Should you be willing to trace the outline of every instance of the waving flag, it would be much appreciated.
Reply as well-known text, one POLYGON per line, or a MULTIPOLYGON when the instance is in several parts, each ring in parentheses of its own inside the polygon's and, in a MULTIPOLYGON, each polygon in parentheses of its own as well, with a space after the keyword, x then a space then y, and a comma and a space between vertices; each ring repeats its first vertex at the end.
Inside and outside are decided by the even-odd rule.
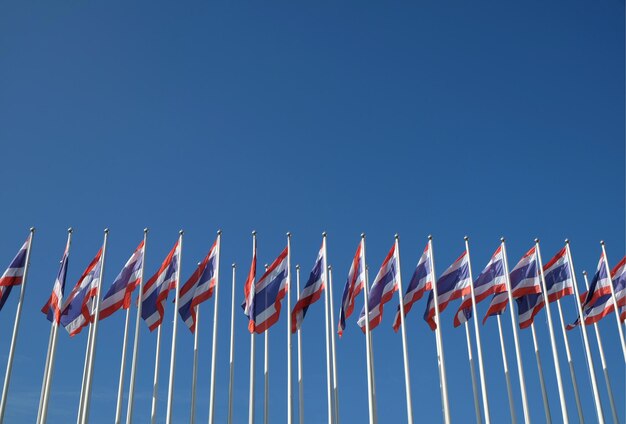
POLYGON ((199 265, 196 270, 180 290, 179 299, 179 314, 192 333, 195 333, 196 317, 196 309, 198 305, 212 297, 215 286, 217 282, 217 254, 218 250, 216 241, 213 245, 205 258, 199 265))
POLYGON ((111 315, 121 308, 126 309, 130 308, 132 293, 139 284, 140 279, 143 266, 144 248, 144 242, 142 241, 133 253, 113 283, 101 302, 100 309, 99 319, 103 319, 111 315))
POLYGON ((350 317, 354 309, 354 302, 356 297, 364 287, 365 281, 365 274, 364 259, 362 253, 362 241, 358 246, 350 268, 347 281, 343 292, 341 306, 339 314, 338 331, 338 335, 341 337, 345 328, 346 319, 350 317))
POLYGON ((539 264, 535 245, 521 258, 521 259, 515 267, 510 271, 510 281, 513 298, 517 298, 525 295, 541 293, 541 285, 539 264))
POLYGON ((95 302, 98 292, 98 288, 101 283, 101 272, 102 266, 101 262, 102 252, 101 248, 82 275, 65 301, 61 314, 60 324, 69 332, 70 336, 74 336, 79 333, 83 328, 93 321, 93 314, 95 311, 95 302))
POLYGON ((164 313, 164 306, 170 290, 175 289, 177 284, 178 278, 177 271, 180 253, 178 240, 175 245, 168 255, 155 275, 145 283, 141 297, 142 305, 142 317, 146 322, 151 332, 155 329, 162 323, 164 313))
MULTIPOLYGON (((468 256, 466 250, 440 277, 437 281, 437 288, 439 311, 440 313, 444 311, 450 302, 454 300, 470 294, 471 293, 468 256)), ((424 318, 432 330, 436 330, 434 299, 434 291, 430 291, 427 308, 424 314, 424 318)))
POLYGON ((586 298, 583 309, 587 306, 595 305, 601 297, 612 294, 610 285, 612 283, 608 275, 604 260, 604 255, 602 254, 598 263, 597 270, 590 285, 588 293, 591 295, 586 298))
POLYGON ((23 278, 26 265, 26 259, 30 237, 30 234, 29 237, 19 251, 3 274, 0 278, 0 310, 1 310, 9 296, 13 286, 21 285, 23 281, 23 278))
POLYGON ((542 294, 530 294, 515 299, 518 307, 518 323, 521 330, 528 327, 534 322, 534 318, 539 311, 544 307, 544 303, 542 294))
POLYGON ((263 333, 279 320, 281 305, 281 301, 285 296, 287 289, 288 267, 288 248, 285 248, 269 267, 255 285, 255 289, 251 319, 249 323, 250 332, 254 331, 258 334, 263 333))
POLYGON ((626 306, 626 257, 624 257, 614 268, 611 272, 611 276, 613 283, 615 294, 617 300, 618 306, 622 307, 626 306))
POLYGON ((505 292, 494 295, 487 311, 482 321, 484 326, 486 321, 490 316, 501 315, 506 308, 508 301, 508 294, 505 290, 505 292))
POLYGON ((50 322, 60 323, 61 311, 61 304, 64 292, 67 272, 70 242, 68 241, 63 256, 62 256, 60 268, 54 283, 52 292, 47 302, 41 310, 45 314, 50 322))
POLYGON ((455 328, 468 321, 472 317, 472 313, 471 296, 463 296, 462 299, 461 305, 470 305, 465 307, 460 307, 457 311, 454 318, 454 326, 455 328))
POLYGON ((626 307, 622 307, 620 310, 620 318, 622 321, 626 321, 626 307))
MULTIPOLYGON (((405 317, 411 309, 414 303, 421 299, 425 292, 432 290, 432 283, 434 280, 430 267, 430 257, 429 244, 427 244, 419 260, 405 294, 403 298, 403 301, 405 317)), ((400 309, 398 305, 393 324, 393 328, 396 333, 399 329, 401 324, 400 309)))
MULTIPOLYGON (((383 310, 383 305, 389 301, 392 297, 394 292, 398 290, 398 282, 400 270, 398 268, 398 261, 397 252, 394 244, 385 259, 371 287, 368 298, 369 326, 370 331, 377 327, 382 320, 383 310)), ((365 333, 365 311, 364 306, 359 317, 358 324, 365 333)))
POLYGON ((554 302, 564 296, 573 294, 573 280, 571 274, 571 267, 567 255, 565 246, 544 266, 544 272, 546 287, 548 294, 548 298, 549 302, 554 302))
POLYGON ((256 241, 253 241, 253 256, 248 276, 244 285, 244 301, 241 306, 249 320, 249 331, 251 332, 254 330, 253 315, 254 306, 256 270, 256 241))
POLYGON ((302 291, 296 304, 291 314, 291 330, 294 334, 301 326, 303 320, 310 305, 320 299, 322 291, 326 288, 325 279, 324 265, 326 262, 326 257, 325 259, 323 245, 319 252, 315 263, 308 280, 302 291))

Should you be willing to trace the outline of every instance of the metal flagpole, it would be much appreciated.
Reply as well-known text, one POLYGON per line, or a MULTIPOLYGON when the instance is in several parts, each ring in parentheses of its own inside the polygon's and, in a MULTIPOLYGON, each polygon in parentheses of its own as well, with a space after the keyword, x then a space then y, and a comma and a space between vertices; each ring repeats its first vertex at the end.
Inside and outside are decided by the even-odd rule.
MULTIPOLYGON (((611 411, 614 423, 619 423, 609 376, 600 335, 597 323, 594 323, 594 327, 604 375, 606 385, 610 403, 611 411)), ((605 422, 599 397, 597 384, 595 375, 595 371, 592 375, 592 387, 594 390, 594 401, 598 395, 598 420, 601 424, 605 422)), ((591 361, 590 373, 593 369, 593 364, 588 342, 586 338, 586 326, 584 322, 582 311, 582 307, 580 307, 580 324, 581 328, 584 332, 584 336, 587 341, 586 347, 588 351, 587 354, 589 363, 591 361)), ((589 286, 586 271, 583 271, 584 280, 587 291, 589 286)), ((580 300, 580 299, 577 294, 577 299, 580 300)))
POLYGON ((40 423, 41 417, 42 406, 44 393, 45 383, 47 378, 48 370, 48 365, 51 349, 53 338, 53 326, 51 325, 50 335, 49 336, 49 340, 46 357, 46 361, 44 369, 44 375, 42 381, 42 388, 41 388, 39 404, 38 406, 37 423, 40 423))
POLYGON ((102 284, 104 280, 105 263, 108 237, 109 232, 108 228, 104 230, 104 239, 102 251, 100 275, 100 280, 98 284, 95 305, 95 309, 93 321, 93 332, 89 356, 89 367, 87 377, 85 396, 84 403, 82 423, 86 424, 89 420, 90 403, 95 357, 95 351, 99 322, 99 318, 102 288, 102 284))
MULTIPOLYGON (((304 403, 303 392, 302 369, 301 344, 301 333, 298 327, 297 334, 297 360, 298 386, 299 402, 298 406, 299 416, 299 424, 304 424, 304 403)), ((297 301, 301 300, 300 299, 300 265, 296 264, 297 297, 297 301)))
POLYGON ((580 396, 572 358, 568 339, 566 331, 562 312, 562 308, 560 304, 560 300, 557 300, 556 302, 560 320, 561 324, 562 333, 566 349, 566 354, 568 362, 575 397, 576 405, 580 423, 584 423, 584 418, 580 396))
POLYGON ((369 418, 370 424, 374 424, 376 421, 374 407, 374 403, 375 401, 373 393, 373 370, 371 354, 371 340, 369 336, 370 332, 369 317, 369 307, 368 303, 369 293, 369 284, 367 276, 367 271, 365 267, 365 234, 361 233, 361 248, 362 252, 361 261, 361 269, 365 270, 364 295, 365 326, 366 332, 366 356, 367 366, 368 388, 368 396, 369 418))
POLYGON ((335 418, 335 422, 339 424, 340 420, 339 413, 338 388, 337 374, 336 351, 335 332, 332 330, 335 328, 334 313, 333 290, 332 271, 332 267, 328 266, 328 292, 330 304, 329 313, 330 311, 330 326, 331 348, 333 379, 333 410, 335 418))
POLYGON ((291 233, 287 232, 286 236, 287 236, 288 255, 287 264, 287 290, 286 294, 287 298, 287 313, 285 314, 287 318, 287 365, 288 369, 287 376, 287 423, 292 424, 293 397, 292 388, 292 341, 290 323, 291 325, 291 319, 290 315, 291 311, 291 294, 290 296, 291 288, 291 247, 290 243, 291 237, 291 233))
POLYGON ((534 324, 531 324, 531 329, 534 346, 535 353, 537 364, 541 388, 542 398, 543 400, 546 423, 552 423, 550 409, 548 400, 547 393, 542 366, 539 349, 536 337, 535 329, 534 324))
POLYGON ((228 408, 228 419, 227 423, 232 424, 233 406, 233 394, 234 372, 234 329, 235 307, 235 292, 236 270, 236 264, 232 262, 232 288, 231 311, 230 345, 229 360, 229 385, 228 408))
POLYGON ((467 321, 464 324, 466 336, 468 353, 472 384, 474 405, 476 417, 476 421, 478 424, 482 424, 482 417, 480 408, 480 404, 477 386, 474 361, 473 358, 471 340, 469 328, 467 321))
MULTIPOLYGON (((335 423, 332 392, 332 366, 331 359, 330 334, 334 331, 329 322, 329 291, 328 287, 325 287, 324 292, 325 320, 325 333, 326 351, 327 397, 327 405, 328 423, 331 424, 335 423)), ((326 234, 323 232, 323 262, 324 282, 328 281, 330 272, 328 268, 326 256, 326 234)))
POLYGON ((151 424, 156 424, 156 413, 158 394, 159 373, 160 357, 160 344, 162 324, 157 327, 156 353, 155 356, 155 367, 153 383, 153 391, 151 407, 151 424))
POLYGON ((507 289, 509 307, 515 347, 521 394, 524 418, 525 424, 530 424, 530 420, 526 390, 525 380, 523 370, 522 359, 520 349, 517 320, 514 309, 509 272, 508 261, 506 250, 506 246, 504 236, 501 239, 501 246, 503 250, 504 265, 506 289, 507 289))
MULTIPOLYGON (((200 305, 196 305, 196 316, 194 334, 193 356, 192 375, 192 384, 190 408, 190 424, 195 424, 196 396, 197 379, 198 357, 198 341, 200 310, 200 305)), ((198 267, 200 264, 198 262, 198 267)))
POLYGON ((221 245, 221 237, 222 231, 218 229, 217 236, 217 253, 216 276, 216 280, 214 296, 214 308, 212 344, 211 371, 211 378, 209 416, 209 423, 212 424, 214 421, 214 409, 216 369, 217 343, 218 317, 219 295, 219 275, 220 267, 221 245))
POLYGON ((481 385, 481 393, 486 424, 490 424, 491 420, 490 415, 490 411, 488 399, 485 373, 482 354, 482 346, 477 313, 478 313, 474 288, 474 284, 469 247, 469 236, 464 236, 466 252, 468 257, 468 262, 470 278, 470 282, 472 306, 474 318, 474 325, 477 347, 479 370, 481 385))
MULTIPOLYGON (((372 396, 374 400, 373 405, 374 416, 376 424, 378 423, 377 413, 376 378, 375 380, 374 363, 375 363, 373 347, 373 334, 371 329, 369 333, 370 347, 371 368, 372 382, 372 396)), ((366 276, 366 281, 368 289, 368 299, 369 297, 369 267, 367 264, 365 267, 366 273, 365 278, 366 276)))
MULTIPOLYGON (((269 348, 269 340, 268 335, 269 332, 267 328, 264 333, 264 424, 269 424, 269 348)), ((268 264, 263 265, 266 273, 269 265, 268 264)))
POLYGON ((550 308, 550 303, 545 278, 539 243, 539 239, 536 237, 535 242, 539 264, 541 285, 545 306, 552 350, 552 354, 554 363, 557 380, 557 384, 563 422, 567 424, 569 421, 565 396, 562 379, 560 365, 554 332, 554 330, 550 308))
POLYGON ((33 237, 34 236, 35 228, 31 226, 26 255, 24 272, 20 290, 20 295, 17 307, 16 312, 8 359, 0 404, 0 422, 3 422, 7 399, 10 380, 11 376, 13 360, 15 351, 15 346, 18 333, 22 307, 24 299, 25 289, 28 274, 30 257, 33 237))
POLYGON ((129 324, 130 312, 130 306, 126 311, 122 351, 118 389, 116 407, 115 424, 121 424, 122 409, 123 393, 124 382, 125 368, 126 352, 127 348, 127 337, 129 324))
POLYGON ((399 239, 399 235, 395 233, 396 270, 398 277, 398 293, 400 304, 401 331, 402 339, 403 351, 404 367, 405 387, 407 407, 407 423, 413 423, 413 418, 412 401, 410 381, 410 374, 408 358, 408 352, 406 339, 405 322, 405 317, 403 301, 403 293, 400 262, 399 239))
POLYGON ((172 337, 171 353, 170 362, 169 379, 166 418, 166 424, 171 424, 172 422, 173 402, 176 352, 177 326, 177 321, 179 305, 179 292, 181 273, 182 252, 183 236, 183 230, 179 230, 178 252, 177 275, 175 287, 174 310, 172 337))
MULTIPOLYGON (((38 424, 45 424, 47 419, 47 412, 49 397, 49 390, 51 383, 53 374, 58 330, 58 325, 55 317, 51 324, 51 331, 47 358, 46 363, 46 368, 44 372, 44 377, 40 405, 41 403, 40 412, 38 415, 38 424)), ((73 230, 71 226, 68 230, 68 235, 66 249, 69 256, 69 250, 70 249, 73 230)), ((63 293, 60 293, 60 297, 58 300, 59 305, 62 305, 63 299, 63 293)))
POLYGON ((88 333, 88 337, 86 345, 84 364, 82 379, 81 384, 81 389, 77 417, 77 423, 80 424, 84 408, 84 403, 86 386, 86 382, 89 363, 89 353, 91 348, 93 333, 93 325, 89 323, 88 333))
POLYGON ((496 315, 499 333, 503 364, 504 371, 506 382, 507 391, 512 424, 517 424, 517 415, 516 417, 514 402, 511 384, 508 364, 501 323, 500 314, 496 315))
POLYGON ((604 262, 606 269, 607 275, 609 279, 609 283, 611 294, 614 304, 614 309, 617 325, 618 330, 625 362, 626 362, 626 344, 623 331, 622 326, 619 315, 619 309, 618 304, 613 285, 611 275, 611 269, 610 269, 606 252, 605 245, 604 241, 600 241, 601 245, 603 254, 604 262))
POLYGON ((128 404, 127 409, 126 424, 131 424, 132 420, 134 393, 138 349, 141 314, 142 306, 142 296, 144 275, 145 263, 145 257, 148 228, 145 228, 143 242, 142 263, 139 284, 137 302, 137 312, 135 326, 135 330, 133 346, 133 352, 131 364, 131 368, 129 392, 128 404))
MULTIPOLYGON (((249 409, 248 420, 249 424, 254 424, 254 402, 255 404, 254 391, 255 377, 254 373, 255 367, 255 333, 253 330, 251 333, 250 348, 250 375, 249 398, 249 409)), ((252 231, 253 241, 253 261, 256 253, 256 231, 252 231)), ((252 282, 255 284, 255 281, 252 282)))
POLYGON ((433 249, 432 236, 428 235, 428 241, 430 256, 430 266, 433 279, 432 286, 434 303, 436 326, 435 332, 436 334, 436 340, 441 389, 442 395, 442 402, 444 418, 444 424, 450 424, 450 414, 445 365, 445 361, 442 341, 439 314, 438 295, 437 284, 434 261, 434 254, 433 249))

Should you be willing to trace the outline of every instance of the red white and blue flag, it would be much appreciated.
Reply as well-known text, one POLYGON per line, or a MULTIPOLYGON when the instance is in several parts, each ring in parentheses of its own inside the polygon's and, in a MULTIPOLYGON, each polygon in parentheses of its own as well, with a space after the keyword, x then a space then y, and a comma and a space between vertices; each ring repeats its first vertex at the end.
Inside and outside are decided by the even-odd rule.
POLYGON ((164 314, 164 306, 170 290, 176 289, 179 277, 177 271, 180 258, 180 250, 178 241, 168 255, 155 275, 148 280, 145 284, 141 295, 142 309, 142 316, 151 331, 157 328, 162 322, 164 314))
POLYGON ((61 318, 60 323, 68 332, 72 337, 79 333, 83 328, 93 321, 93 317, 95 310, 95 304, 98 293, 98 289, 101 283, 102 257, 102 247, 83 273, 78 281, 65 301, 61 314, 61 318))
POLYGON ((344 288, 339 315, 338 330, 338 335, 341 337, 346 326, 346 319, 350 317, 354 309, 354 302, 356 297, 364 287, 365 281, 365 268, 362 247, 362 241, 358 246, 350 268, 346 284, 344 288))
POLYGON ((544 274, 546 287, 548 294, 548 298, 549 302, 554 302, 566 295, 571 295, 574 293, 573 288, 573 282, 571 268, 568 258, 566 249, 564 246, 544 267, 544 274))
POLYGON ((99 319, 103 319, 111 315, 119 309, 126 309, 130 308, 132 293, 138 285, 142 274, 144 253, 144 242, 142 241, 133 253, 101 301, 99 319))
POLYGON ((206 256, 186 283, 181 287, 179 295, 179 314, 192 333, 195 333, 196 319, 196 310, 198 305, 212 297, 217 280, 217 271, 218 249, 216 240, 206 256))
MULTIPOLYGON (((398 265, 399 262, 395 243, 391 249, 383 262, 369 291, 368 301, 369 327, 370 331, 377 327, 382 319, 384 304, 388 302, 393 297, 393 293, 398 290, 398 283, 400 276, 400 271, 398 265)), ((365 309, 363 307, 358 320, 358 324, 364 332, 366 331, 365 320, 365 309)))
POLYGON ((244 285, 244 300, 241 305, 245 315, 249 318, 249 331, 252 332, 254 328, 254 324, 252 321, 252 313, 254 306, 255 285, 256 279, 256 243, 254 243, 253 248, 253 256, 248 276, 244 285))
POLYGON ((1 310, 9 296, 13 286, 21 285, 23 282, 24 273, 26 265, 26 259, 28 251, 28 247, 31 235, 29 237, 19 251, 3 274, 0 278, 0 310, 1 310))
POLYGON ((453 323, 455 328, 468 321, 472 316, 472 311, 471 294, 462 297, 461 303, 461 307, 457 311, 454 317, 453 323))
POLYGON ((284 297, 286 293, 288 284, 288 248, 285 248, 281 253, 268 268, 261 278, 255 283, 249 326, 250 332, 263 333, 278 321, 281 309, 281 301, 284 297))
MULTIPOLYGON (((403 298, 404 311, 405 317, 411 309, 414 303, 421 299, 426 291, 432 290, 432 286, 434 279, 430 265, 430 255, 429 244, 427 244, 419 260, 405 294, 403 298)), ((393 324, 393 328, 396 333, 399 330, 401 322, 400 311, 400 305, 397 309, 393 324)))
POLYGON ((534 322, 534 318, 539 311, 544 307, 543 296, 542 294, 530 294, 515 299, 518 307, 518 324, 521 329, 527 328, 534 322))
POLYGON ((613 281, 613 285, 616 299, 619 307, 623 307, 626 306, 626 257, 624 257, 613 269, 611 272, 611 277, 613 281))
POLYGON ((301 292, 291 314, 291 331, 294 333, 299 330, 309 307, 315 302, 321 298, 321 295, 326 286, 325 280, 326 276, 325 269, 326 259, 324 256, 324 250, 323 245, 319 252, 315 263, 308 280, 301 292))
MULTIPOLYGON (((440 277, 437 281, 437 288, 439 313, 443 312, 451 301, 458 299, 471 293, 471 281, 469 271, 469 259, 465 250, 461 255, 440 277)), ((424 318, 432 330, 436 329, 437 325, 435 318, 434 291, 430 291, 427 308, 424 314, 424 318)))
POLYGON ((61 312, 61 303, 63 298, 67 272, 70 244, 68 239, 64 253, 60 262, 60 268, 54 283, 52 292, 48 300, 41 310, 50 322, 56 322, 57 326, 60 322, 61 312))

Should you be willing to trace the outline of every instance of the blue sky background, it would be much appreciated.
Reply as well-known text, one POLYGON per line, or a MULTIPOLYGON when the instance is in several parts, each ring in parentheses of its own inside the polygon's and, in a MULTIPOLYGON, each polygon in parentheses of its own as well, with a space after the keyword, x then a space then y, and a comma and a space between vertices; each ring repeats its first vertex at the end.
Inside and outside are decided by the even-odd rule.
MULTIPOLYGON (((6 417, 10 424, 35 420, 50 325, 38 310, 50 294, 69 225, 75 228, 66 293, 101 246, 103 228, 111 228, 104 285, 108 287, 142 237, 142 228, 150 227, 146 275, 154 273, 184 227, 183 279, 187 278, 212 244, 217 228, 223 230, 216 410, 216 422, 226 421, 231 262, 239 264, 235 303, 242 301, 242 286, 250 261, 250 230, 257 229, 259 263, 271 262, 285 245, 285 231, 292 231, 293 265, 300 263, 307 278, 326 230, 330 263, 334 266, 336 306, 361 232, 367 232, 367 260, 374 275, 399 232, 403 277, 406 285, 429 234, 433 235, 437 270, 440 274, 463 250, 463 235, 471 236, 474 276, 483 268, 504 234, 512 267, 538 236, 546 263, 569 236, 577 273, 594 272, 604 238, 612 266, 624 255, 624 2, 536 1, 523 2, 303 3, 277 2, 3 2, 0 6, 0 138, 4 160, 0 172, 3 205, 0 262, 8 264, 33 224, 37 229, 6 417)), ((421 422, 438 422, 441 418, 434 336, 422 319, 423 299, 407 317, 413 404, 421 422)), ((380 422, 400 422, 406 418, 400 337, 391 330, 396 298, 392 299, 373 337, 380 422)), ((364 338, 351 317, 344 338, 337 343, 340 411, 343 422, 365 422, 367 416, 364 338)), ((124 315, 119 313, 103 322, 98 336, 91 423, 110 423, 114 416, 124 315)), ((308 423, 326 421, 324 318, 322 302, 310 308, 303 327, 305 410, 308 423)), ((49 422, 70 423, 76 416, 86 338, 85 332, 72 339, 60 332, 49 422)), ((443 315, 443 334, 453 422, 463 422, 474 416, 464 330, 451 328, 455 303, 443 315)), ((509 416, 496 321, 481 327, 492 420, 505 423, 509 416)), ((270 332, 270 421, 286 420, 286 316, 270 332)), ((174 407, 175 423, 188 421, 193 337, 180 320, 174 407)), ((148 422, 156 336, 142 323, 135 409, 136 422, 148 422)), ((249 341, 244 314, 236 312, 235 422, 244 422, 247 418, 249 341)), ((214 301, 202 305, 197 420, 205 422, 208 412, 211 319, 214 301)), ((625 404, 624 367, 613 316, 600 323, 616 401, 625 404)), ((520 332, 532 421, 544 419, 530 331, 520 332)), ((561 418, 544 311, 535 321, 554 420, 561 418)), ((569 333, 586 419, 596 420, 579 331, 569 333)), ((173 306, 168 304, 163 332, 159 422, 164 422, 173 306)), ((6 359, 17 298, 14 294, 0 314, 0 365, 6 359)), ((518 417, 522 414, 509 315, 503 321, 518 417)), ((556 332, 570 417, 575 421, 576 412, 561 334, 556 332)), ((610 412, 593 331, 589 333, 607 419, 610 412)), ((257 368, 257 419, 262 420, 262 368, 257 368)), ((562 302, 567 321, 576 317, 572 298, 562 302)), ((489 305, 479 304, 481 318, 489 305)))

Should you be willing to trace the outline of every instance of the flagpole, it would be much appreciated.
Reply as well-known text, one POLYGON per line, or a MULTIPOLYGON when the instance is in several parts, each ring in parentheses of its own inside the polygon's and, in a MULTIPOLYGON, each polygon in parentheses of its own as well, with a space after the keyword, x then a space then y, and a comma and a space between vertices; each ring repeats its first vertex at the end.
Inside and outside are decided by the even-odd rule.
POLYGON ((217 340, 218 323, 219 289, 219 275, 220 267, 221 245, 221 240, 222 230, 217 230, 217 249, 216 280, 214 298, 214 310, 213 325, 212 346, 211 369, 210 405, 209 408, 209 423, 212 424, 214 421, 215 387, 216 373, 217 340))
MULTIPOLYGON (((269 348, 269 339, 268 337, 269 329, 266 329, 264 333, 264 424, 269 424, 269 348)), ((269 265, 268 264, 263 265, 266 273, 269 265)))
MULTIPOLYGON (((51 326, 51 332, 49 344, 48 353, 46 364, 46 368, 44 372, 44 378, 41 397, 41 404, 40 413, 38 417, 38 424, 45 424, 47 419, 47 412, 49 397, 49 388, 51 384, 54 368, 55 355, 58 330, 58 324, 54 316, 51 326)), ((68 255, 71 244, 72 235, 73 231, 72 227, 69 227, 66 248, 68 255)), ((63 299, 63 294, 62 292, 60 298, 58 301, 59 305, 62 305, 63 299)))
POLYGON ((563 422, 567 424, 569 421, 565 396, 562 379, 560 365, 554 332, 552 317, 550 309, 550 303, 545 278, 541 254, 540 250, 539 239, 535 238, 535 243, 539 263, 541 286, 543 294, 549 330, 552 353, 557 380, 557 385, 562 415, 563 422))
MULTIPOLYGON (((301 344, 301 335, 300 328, 298 328, 297 333, 297 344, 298 342, 297 351, 298 384, 299 404, 298 408, 299 414, 299 424, 304 424, 304 403, 303 392, 302 369, 301 344)), ((296 264, 297 297, 297 301, 301 300, 300 299, 300 265, 296 264)))
POLYGON ((510 313, 515 347, 521 394, 524 418, 525 424, 530 424, 530 420, 527 397, 525 380, 523 372, 523 368, 519 342, 518 328, 517 321, 514 309, 509 272, 508 261, 506 250, 506 246, 504 236, 501 239, 501 244, 503 251, 505 278, 510 313))
MULTIPOLYGON (((329 321, 329 291, 328 287, 324 287, 324 294, 325 318, 325 331, 326 353, 327 395, 327 405, 328 423, 331 424, 335 423, 332 392, 332 364, 331 359, 330 334, 334 331, 329 321)), ((323 236, 323 263, 324 281, 328 282, 330 273, 327 263, 326 248, 326 234, 324 231, 323 236)))
POLYGON ((605 245, 604 241, 600 241, 603 253, 604 263, 606 267, 607 276, 608 276, 611 293, 612 298, 614 303, 614 309, 622 350, 624 357, 626 363, 626 344, 622 327, 621 321, 619 315, 619 309, 618 304, 613 285, 611 275, 611 269, 610 269, 606 252, 605 245))
MULTIPOLYGON (((602 366, 606 385, 610 403, 611 411, 614 423, 618 423, 619 421, 617 414, 607 366, 601 339, 597 323, 594 323, 594 327, 602 366)), ((592 381, 594 392, 594 401, 597 395, 598 402, 597 406, 598 416, 598 422, 603 424, 605 420, 603 414, 598 392, 597 381, 596 383, 595 371, 592 374, 592 381)), ((588 341, 586 338, 586 326, 584 322, 584 317, 582 311, 582 306, 578 303, 579 308, 580 324, 581 328, 584 332, 584 336, 587 341, 587 346, 586 344, 588 361, 591 363, 590 372, 593 372, 593 364, 588 341)), ((583 271, 584 280, 587 291, 589 286, 587 278, 587 272, 583 271)), ((577 294, 577 298, 580 302, 580 299, 577 294)))
POLYGON ((580 396, 572 358, 568 339, 565 327, 560 299, 556 301, 556 302, 560 320, 563 337, 566 349, 566 354, 568 362, 575 397, 576 405, 580 423, 584 423, 584 418, 580 396))
POLYGON ((478 313, 474 287, 474 283, 470 256, 469 241, 469 236, 464 237, 466 252, 468 259, 468 264, 470 279, 471 296, 474 319, 474 325, 477 347, 479 370, 481 385, 481 393, 486 424, 490 424, 491 420, 490 415, 490 411, 488 399, 485 373, 482 352, 482 346, 479 325, 477 317, 477 313, 478 313))
POLYGON ((231 318, 230 341, 229 364, 229 385, 228 408, 228 424, 232 424, 233 408, 233 395, 234 373, 234 329, 235 307, 235 292, 236 270, 236 264, 232 262, 232 287, 231 310, 231 318))
POLYGON ((364 295, 365 326, 366 332, 366 355, 367 367, 368 389, 368 399, 369 423, 374 424, 376 421, 374 408, 373 381, 373 370, 371 354, 371 341, 370 337, 369 312, 368 297, 369 299, 369 284, 367 274, 368 274, 365 265, 365 233, 361 233, 361 251, 362 249, 361 266, 364 271, 365 270, 364 295))
POLYGON ((175 370, 176 350, 177 328, 177 321, 179 305, 179 292, 181 273, 182 252, 183 236, 184 232, 181 230, 179 231, 178 252, 177 275, 175 287, 174 310, 172 337, 169 377, 168 394, 166 416, 166 424, 172 424, 173 401, 175 370))
MULTIPOLYGON (((255 404, 254 392, 255 374, 254 376, 255 364, 255 333, 253 330, 251 333, 250 346, 250 375, 249 398, 249 409, 248 420, 249 424, 254 424, 254 402, 255 404)), ((253 241, 253 261, 256 253, 256 231, 252 231, 253 241)), ((253 284, 255 283, 253 280, 253 284)))
POLYGON ((514 402, 510 377, 508 363, 502 330, 500 314, 496 315, 499 333, 503 364, 504 371, 506 382, 507 391, 512 424, 517 424, 517 415, 516 417, 514 402))
MULTIPOLYGON (((195 424, 196 396, 197 379, 198 357, 198 339, 200 315, 200 305, 196 305, 195 310, 196 315, 194 333, 193 357, 192 374, 192 385, 190 405, 190 424, 195 424)), ((198 267, 200 264, 198 262, 198 267)))
MULTIPOLYGON (((373 404, 374 418, 376 424, 378 423, 377 410, 377 404, 375 370, 374 363, 375 363, 373 347, 373 334, 371 329, 369 333, 370 346, 369 350, 370 350, 371 365, 372 385, 372 396, 374 400, 373 404)), ((367 265, 365 266, 366 274, 366 280, 368 287, 368 300, 369 298, 369 266, 367 265)))
POLYGON ((440 326, 439 311, 438 297, 437 282, 435 270, 432 236, 428 235, 428 242, 430 255, 430 266, 433 279, 432 286, 434 303, 436 326, 435 332, 436 334, 436 340, 441 389, 442 395, 442 402, 444 418, 444 423, 449 424, 451 421, 450 414, 445 365, 444 353, 440 326))
POLYGON ((37 423, 40 423, 41 417, 43 399, 44 393, 45 383, 47 378, 48 370, 48 364, 51 351, 52 342, 53 338, 53 326, 51 325, 49 340, 46 357, 46 361, 44 369, 44 373, 40 395, 39 405, 38 406, 37 423))
POLYGON ((530 325, 531 329, 534 347, 537 365, 540 382, 542 397, 544 408, 546 423, 552 423, 551 413, 548 400, 547 393, 541 361, 540 354, 535 332, 534 323, 530 325))
POLYGON ((287 376, 287 423, 292 424, 293 415, 292 411, 293 407, 292 378, 292 341, 290 324, 291 320, 290 314, 291 310, 291 253, 291 247, 290 243, 291 237, 291 233, 287 232, 286 236, 287 236, 288 257, 287 264, 287 311, 286 315, 287 323, 287 365, 288 369, 287 376))
POLYGON ((331 349, 333 380, 333 410, 336 424, 339 424, 340 420, 339 413, 338 386, 336 356, 336 349, 335 332, 332 330, 335 328, 334 313, 333 291, 332 272, 332 267, 328 266, 328 292, 330 304, 329 313, 330 311, 330 327, 331 349))
POLYGON ((32 240, 34 236, 35 228, 31 227, 28 241, 28 245, 26 254, 24 271, 20 291, 20 295, 16 310, 14 325, 9 352, 2 393, 0 404, 0 422, 3 422, 7 399, 9 386, 11 377, 13 360, 15 351, 15 346, 17 338, 23 302, 24 300, 25 288, 27 280, 32 243, 32 240))
POLYGON ((134 395, 135 381, 137 360, 139 336, 140 332, 140 325, 142 305, 141 296, 142 298, 145 262, 145 257, 148 228, 144 228, 144 233, 143 242, 142 263, 139 284, 137 302, 137 312, 135 326, 135 330, 133 346, 133 352, 131 364, 131 368, 129 392, 128 404, 127 409, 126 424, 131 424, 132 420, 134 395))
POLYGON ((130 307, 126 309, 126 313, 124 331, 120 369, 120 374, 118 388, 116 408, 115 423, 117 424, 121 424, 123 393, 124 382, 125 366, 126 355, 127 345, 127 337, 129 324, 130 312, 130 307))
POLYGON ((89 363, 89 353, 91 348, 93 333, 93 325, 89 323, 88 330, 88 337, 86 345, 84 364, 82 379, 81 384, 81 389, 77 417, 77 424, 80 424, 84 408, 84 404, 86 385, 87 376, 89 363))
POLYGON ((159 373, 160 357, 160 342, 161 336, 162 322, 157 329, 156 351, 155 358, 155 368, 153 382, 153 391, 151 407, 151 424, 156 424, 156 413, 158 394, 159 373))

